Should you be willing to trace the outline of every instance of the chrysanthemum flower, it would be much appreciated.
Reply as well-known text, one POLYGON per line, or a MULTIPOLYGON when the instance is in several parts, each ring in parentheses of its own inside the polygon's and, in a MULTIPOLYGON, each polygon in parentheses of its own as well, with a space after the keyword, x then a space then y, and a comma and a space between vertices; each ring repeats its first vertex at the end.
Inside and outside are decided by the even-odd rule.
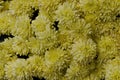
POLYGON ((2 49, 0 49, 0 50, 4 50, 9 53, 11 54, 15 53, 14 52, 11 46, 12 46, 13 40, 12 38, 7 38, 9 39, 5 39, 4 42, 1 42, 0 45, 2 49))
MULTIPOLYGON (((100 23, 92 24, 92 26, 91 26, 94 32, 94 36, 95 35, 97 40, 95 41, 99 42, 98 41, 101 37, 102 36, 109 36, 110 34, 111 37, 118 38, 116 35, 119 35, 119 29, 120 31, 119 25, 120 27, 119 21, 114 21, 116 22, 112 22, 100 23)), ((94 37, 94 39, 95 39, 95 38, 94 37)))
POLYGON ((31 77, 27 71, 26 67, 27 65, 27 61, 24 60, 26 59, 18 59, 16 60, 14 62, 14 60, 10 62, 8 62, 5 66, 5 79, 10 80, 24 80, 29 79, 27 80, 32 80, 31 77))
POLYGON ((12 29, 13 29, 15 21, 15 18, 11 15, 9 11, 4 11, 6 12, 1 12, 0 15, 0 34, 10 34, 12 29))
POLYGON ((118 56, 119 53, 118 52, 116 44, 116 40, 109 36, 105 36, 101 37, 101 38, 98 43, 98 50, 99 54, 98 52, 98 58, 100 62, 107 62, 105 61, 113 58, 116 56, 118 56))
POLYGON ((82 38, 86 37, 91 38, 90 36, 94 33, 93 32, 91 24, 86 22, 84 19, 79 19, 81 20, 77 20, 75 23, 71 24, 74 26, 72 30, 73 31, 72 34, 73 37, 75 42, 80 38, 82 38))
POLYGON ((75 60, 71 62, 70 66, 67 70, 67 71, 65 75, 66 80, 82 80, 87 76, 89 75, 91 71, 95 68, 95 64, 93 63, 87 64, 89 65, 84 65, 80 64, 76 61, 75 60))
POLYGON ((41 58, 41 57, 37 55, 34 55, 32 56, 27 59, 27 63, 28 65, 26 67, 29 73, 29 75, 36 77, 40 77, 39 78, 43 77, 43 73, 45 72, 43 72, 45 68, 45 64, 43 60, 43 58, 41 58))
POLYGON ((57 35, 57 42, 60 46, 62 49, 67 49, 71 48, 71 45, 73 41, 73 36, 72 35, 74 34, 70 34, 73 32, 71 31, 64 30, 64 31, 59 32, 57 35))
POLYGON ((5 64, 9 61, 17 59, 14 57, 12 57, 12 55, 7 52, 9 51, 5 50, 0 50, 0 61, 1 59, 0 63, 3 64, 5 64))
POLYGON ((95 59, 96 53, 96 45, 93 41, 92 39, 87 39, 83 38, 85 39, 80 39, 74 44, 73 44, 72 48, 71 53, 73 56, 73 60, 78 61, 76 62, 80 62, 78 63, 85 65, 83 64, 87 64, 92 61, 93 61, 94 57, 95 59))
POLYGON ((21 15, 25 14, 32 15, 33 9, 38 9, 38 8, 40 5, 39 0, 12 0, 10 3, 9 10, 12 11, 13 14, 17 15, 21 15), (16 4, 16 2, 17 2, 17 3, 16 4))
POLYGON ((36 16, 36 20, 33 21, 31 26, 33 31, 35 34, 35 36, 39 38, 40 39, 44 39, 48 37, 49 35, 50 37, 50 22, 48 16, 47 18, 45 14, 40 14, 37 18, 36 16))
POLYGON ((45 16, 47 15, 42 13, 37 17, 36 16, 36 20, 33 21, 31 26, 32 30, 36 37, 36 38, 40 40, 40 45, 41 43, 42 47, 47 48, 49 48, 53 46, 56 42, 56 35, 57 31, 56 33, 55 31, 51 29, 52 24, 50 20, 49 21, 49 17, 45 16))
POLYGON ((59 27, 62 31, 63 28, 63 30, 67 29, 71 29, 73 27, 72 24, 73 23, 74 23, 76 19, 75 14, 74 8, 73 8, 72 4, 68 2, 64 2, 61 6, 60 4, 58 8, 55 12, 56 16, 55 17, 59 22, 59 27))
POLYGON ((69 65, 71 59, 71 55, 69 53, 58 48, 59 49, 52 49, 46 52, 45 57, 45 63, 46 65, 45 74, 44 74, 46 79, 49 80, 53 80, 51 79, 56 80, 61 80, 61 79, 64 74, 66 70, 69 65))
POLYGON ((17 36, 15 37, 14 37, 13 41, 12 48, 16 54, 21 55, 27 55, 29 53, 29 49, 27 44, 28 42, 28 40, 24 40, 24 39, 18 36, 17 36))
POLYGON ((28 47, 30 51, 30 53, 35 54, 41 54, 42 50, 41 52, 42 48, 42 44, 40 44, 40 40, 33 37, 31 38, 30 38, 28 43, 28 47))
POLYGON ((105 79, 108 80, 120 80, 120 58, 118 57, 114 59, 109 61, 107 64, 108 65, 105 65, 106 70, 104 71, 106 72, 105 79))
POLYGON ((5 74, 5 70, 4 72, 5 65, 8 61, 15 60, 16 60, 16 57, 11 55, 12 54, 8 54, 10 53, 6 50, 2 49, 2 51, 0 48, 0 80, 4 80, 5 74))
POLYGON ((32 32, 30 26, 30 20, 28 16, 26 15, 22 15, 24 16, 20 16, 16 18, 15 24, 12 30, 12 34, 15 36, 19 36, 23 38, 29 38, 32 34, 32 32))
POLYGON ((52 12, 52 15, 57 8, 59 4, 64 2, 64 0, 50 0, 52 1, 44 0, 40 0, 41 7, 39 8, 43 11, 45 11, 45 9, 50 16, 52 12))

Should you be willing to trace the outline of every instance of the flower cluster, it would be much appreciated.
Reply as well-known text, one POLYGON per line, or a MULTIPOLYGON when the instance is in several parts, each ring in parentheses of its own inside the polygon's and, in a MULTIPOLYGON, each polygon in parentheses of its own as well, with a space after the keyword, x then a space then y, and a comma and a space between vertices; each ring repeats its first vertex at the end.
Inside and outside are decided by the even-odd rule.
POLYGON ((0 80, 37 80, 35 79, 42 80, 120 80, 120 41, 120 0, 0 0, 0 80))

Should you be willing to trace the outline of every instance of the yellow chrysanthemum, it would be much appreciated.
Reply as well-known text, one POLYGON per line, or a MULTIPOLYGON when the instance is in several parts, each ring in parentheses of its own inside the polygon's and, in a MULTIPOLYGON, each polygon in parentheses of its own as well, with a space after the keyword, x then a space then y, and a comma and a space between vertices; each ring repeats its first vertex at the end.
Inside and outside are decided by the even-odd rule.
POLYGON ((28 0, 30 1, 26 0, 12 0, 10 3, 9 10, 13 13, 11 14, 20 15, 27 14, 32 15, 33 9, 37 9, 40 5, 39 0, 28 0), (16 2, 17 2, 17 3, 16 4, 16 2))
POLYGON ((61 5, 60 4, 58 8, 55 12, 56 16, 55 15, 55 20, 56 18, 59 22, 59 27, 61 30, 64 29, 62 30, 67 29, 72 29, 70 28, 74 26, 70 26, 73 24, 71 23, 74 23, 76 19, 75 14, 75 12, 71 3, 67 2, 66 2, 64 3, 61 5))
POLYGON ((97 42, 101 37, 102 36, 109 36, 110 34, 111 37, 115 37, 116 39, 116 35, 120 34, 119 33, 119 29, 120 31, 119 26, 120 26, 119 22, 115 21, 116 22, 110 22, 102 23, 92 24, 92 26, 91 26, 94 31, 94 34, 96 37, 97 40, 98 38, 97 42))
POLYGON ((71 25, 73 25, 73 29, 71 30, 73 30, 72 35, 74 38, 75 43, 79 38, 82 38, 86 37, 90 38, 90 37, 93 33, 91 24, 86 22, 86 20, 82 19, 81 20, 77 20, 76 22, 71 25))
POLYGON ((5 72, 4 70, 5 66, 6 63, 12 60, 15 60, 16 58, 17 57, 13 56, 10 54, 9 53, 7 50, 2 50, 4 49, 1 50, 0 48, 0 80, 4 80, 5 72))
MULTIPOLYGON (((70 29, 72 30, 67 29, 69 30, 65 29, 60 29, 58 33, 56 34, 57 36, 57 42, 61 45, 59 46, 65 49, 68 48, 66 49, 71 48, 71 44, 72 44, 77 41, 80 39, 78 38, 82 38, 86 37, 91 38, 89 37, 93 34, 91 25, 86 23, 86 21, 82 19, 81 20, 77 20, 77 21, 71 24, 71 26, 72 26, 74 27, 70 29)), ((61 27, 58 23, 58 27, 60 28, 61 27)))
POLYGON ((29 53, 29 49, 27 44, 28 42, 28 40, 24 40, 23 38, 17 36, 15 37, 14 37, 13 41, 12 48, 16 54, 21 55, 19 56, 23 55, 27 55, 29 53))
POLYGON ((66 73, 65 76, 66 80, 82 80, 87 76, 89 75, 91 71, 95 68, 95 64, 93 63, 86 65, 82 65, 80 64, 76 61, 72 61, 70 65, 70 68, 68 68, 66 73))
MULTIPOLYGON (((105 69, 104 65, 106 64, 95 63, 95 68, 92 70, 91 70, 90 74, 83 79, 84 80, 104 80, 105 78, 105 69)), ((96 59, 96 61, 97 61, 97 60, 96 59)))
POLYGON ((71 47, 71 45, 73 41, 73 36, 72 35, 74 34, 70 34, 73 32, 71 31, 64 30, 64 31, 59 32, 57 35, 57 42, 62 49, 70 49, 71 47))
POLYGON ((106 60, 112 59, 113 58, 117 56, 118 56, 118 52, 115 39, 111 38, 113 37, 108 36, 105 36, 101 37, 101 38, 98 43, 98 49, 99 55, 98 53, 98 58, 100 62, 104 62, 105 61, 106 63, 106 60))
POLYGON ((24 16, 20 16, 16 18, 15 24, 13 29, 12 30, 12 34, 15 36, 19 36, 23 38, 29 38, 32 34, 32 32, 30 26, 30 20, 28 16, 26 15, 22 15, 24 16))
POLYGON ((41 52, 42 48, 42 44, 40 44, 40 40, 32 37, 33 38, 30 38, 28 43, 28 47, 30 51, 30 53, 35 54, 41 54, 42 50, 41 52))
POLYGON ((4 11, 6 12, 1 12, 0 15, 0 34, 10 34, 12 29, 13 29, 15 21, 15 18, 11 15, 9 11, 4 11))
POLYGON ((43 47, 43 49, 46 48, 50 48, 54 46, 56 42, 56 35, 57 31, 56 33, 55 31, 51 29, 51 20, 50 22, 49 17, 45 16, 47 15, 42 13, 36 18, 37 19, 33 21, 31 27, 33 32, 36 37, 36 38, 40 40, 41 47, 43 47))
POLYGON ((120 58, 118 57, 108 62, 106 66, 105 64, 106 71, 105 69, 106 73, 105 78, 107 80, 120 80, 120 58))
POLYGON ((6 52, 8 51, 2 50, 0 50, 0 80, 4 80, 5 73, 4 69, 4 65, 13 58, 9 57, 12 56, 6 52))
POLYGON ((48 51, 47 51, 45 55, 45 63, 46 65, 45 74, 44 74, 46 79, 49 80, 53 79, 54 80, 61 80, 61 79, 64 74, 66 70, 69 65, 71 59, 71 55, 65 51, 64 51, 60 49, 53 49, 48 51))
POLYGON ((0 50, 4 50, 9 53, 13 54, 14 52, 11 46, 12 46, 13 40, 12 38, 7 38, 9 39, 5 39, 4 42, 0 43, 1 49, 0 50))
POLYGON ((31 26, 33 31, 35 34, 35 36, 39 38, 40 39, 44 39, 48 37, 49 35, 50 37, 50 22, 48 18, 45 16, 47 15, 41 14, 36 18, 37 19, 33 21, 31 26))
POLYGON ((88 64, 86 63, 90 62, 95 58, 96 54, 96 45, 93 41, 92 39, 87 39, 83 38, 85 39, 80 39, 74 44, 73 44, 71 52, 72 56, 73 54, 73 58, 76 62, 77 61, 82 64, 88 64))
POLYGON ((24 80, 29 79, 27 80, 32 80, 31 77, 27 71, 26 67, 27 65, 27 61, 26 61, 23 59, 17 59, 17 60, 9 62, 5 65, 5 79, 10 80, 24 80))
POLYGON ((64 2, 64 0, 49 0, 51 1, 47 0, 40 0, 41 7, 39 8, 43 11, 46 10, 48 14, 54 13, 54 12, 57 8, 59 4, 64 2))
POLYGON ((33 56, 32 56, 29 58, 27 60, 28 65, 26 67, 29 73, 29 75, 36 77, 42 78, 41 77, 43 76, 43 72, 45 68, 45 67, 44 63, 43 58, 39 57, 41 56, 35 55, 33 56))
POLYGON ((3 64, 5 64, 9 61, 17 59, 14 57, 12 57, 12 55, 7 52, 9 51, 4 50, 0 50, 0 61, 1 59, 0 63, 3 64))
POLYGON ((40 39, 32 37, 30 38, 28 44, 27 44, 30 51, 30 53, 35 54, 42 55, 47 51, 45 50, 50 49, 54 47, 55 47, 56 43, 57 44, 55 39, 53 35, 52 37, 54 38, 42 39, 40 41, 40 39))
POLYGON ((86 1, 81 0, 79 1, 81 8, 82 6, 83 11, 88 12, 92 11, 91 12, 98 10, 96 9, 98 9, 98 5, 96 5, 100 2, 99 1, 93 0, 84 0, 86 1))

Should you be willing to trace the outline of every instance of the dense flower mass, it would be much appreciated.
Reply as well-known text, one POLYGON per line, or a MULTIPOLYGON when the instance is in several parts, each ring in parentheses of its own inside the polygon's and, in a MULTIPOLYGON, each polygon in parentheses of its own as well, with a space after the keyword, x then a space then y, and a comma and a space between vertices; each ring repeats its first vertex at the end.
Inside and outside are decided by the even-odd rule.
POLYGON ((120 0, 0 0, 0 80, 120 80, 120 22, 120 0))

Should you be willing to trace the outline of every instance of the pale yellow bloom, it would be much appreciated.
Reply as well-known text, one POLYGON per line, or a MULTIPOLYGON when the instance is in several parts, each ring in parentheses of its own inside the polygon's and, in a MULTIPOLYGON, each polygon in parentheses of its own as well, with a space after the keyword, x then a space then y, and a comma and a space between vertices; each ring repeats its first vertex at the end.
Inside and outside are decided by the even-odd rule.
POLYGON ((39 77, 40 79, 43 75, 43 72, 45 68, 45 64, 43 58, 41 58, 41 57, 37 55, 32 55, 34 56, 29 56, 31 57, 27 60, 27 64, 28 64, 26 67, 28 71, 30 76, 39 77))
POLYGON ((107 62, 105 61, 113 58, 116 58, 114 57, 119 55, 117 48, 116 41, 116 40, 109 36, 103 36, 105 37, 101 37, 100 41, 98 43, 98 52, 99 50, 98 58, 100 62, 107 62))
POLYGON ((71 52, 72 56, 73 54, 73 59, 81 64, 88 64, 88 62, 90 62, 95 58, 96 54, 96 45, 93 41, 92 39, 88 39, 84 38, 85 39, 80 39, 74 44, 73 44, 71 52))
POLYGON ((40 79, 44 78, 46 80, 105 80, 119 80, 120 75, 119 68, 119 59, 120 53, 119 55, 120 49, 120 0, 0 0, 0 80, 33 80, 38 77, 40 79))
POLYGON ((105 79, 108 80, 119 80, 120 78, 120 70, 119 72, 120 66, 120 58, 118 57, 108 62, 106 66, 105 65, 106 71, 105 69, 106 73, 105 79))
POLYGON ((23 38, 30 38, 28 37, 32 36, 32 32, 30 26, 30 20, 28 16, 27 15, 23 15, 18 17, 17 16, 15 23, 15 24, 12 30, 12 34, 15 36, 19 36, 23 38))
POLYGON ((18 36, 13 39, 13 43, 12 46, 11 46, 14 51, 17 55, 27 55, 29 53, 29 49, 27 44, 28 42, 29 41, 25 40, 22 38, 18 36))
POLYGON ((44 74, 46 79, 49 80, 53 79, 57 80, 61 80, 61 79, 65 72, 67 68, 70 63, 71 59, 71 55, 65 51, 62 50, 58 48, 59 49, 52 49, 46 52, 45 57, 45 62, 46 66, 45 73, 44 74))
POLYGON ((27 79, 32 80, 31 77, 30 75, 29 77, 29 73, 28 73, 26 68, 27 64, 27 62, 23 59, 17 59, 17 60, 9 62, 5 65, 5 78, 9 80, 17 80, 15 79, 19 80, 23 80, 27 79))

